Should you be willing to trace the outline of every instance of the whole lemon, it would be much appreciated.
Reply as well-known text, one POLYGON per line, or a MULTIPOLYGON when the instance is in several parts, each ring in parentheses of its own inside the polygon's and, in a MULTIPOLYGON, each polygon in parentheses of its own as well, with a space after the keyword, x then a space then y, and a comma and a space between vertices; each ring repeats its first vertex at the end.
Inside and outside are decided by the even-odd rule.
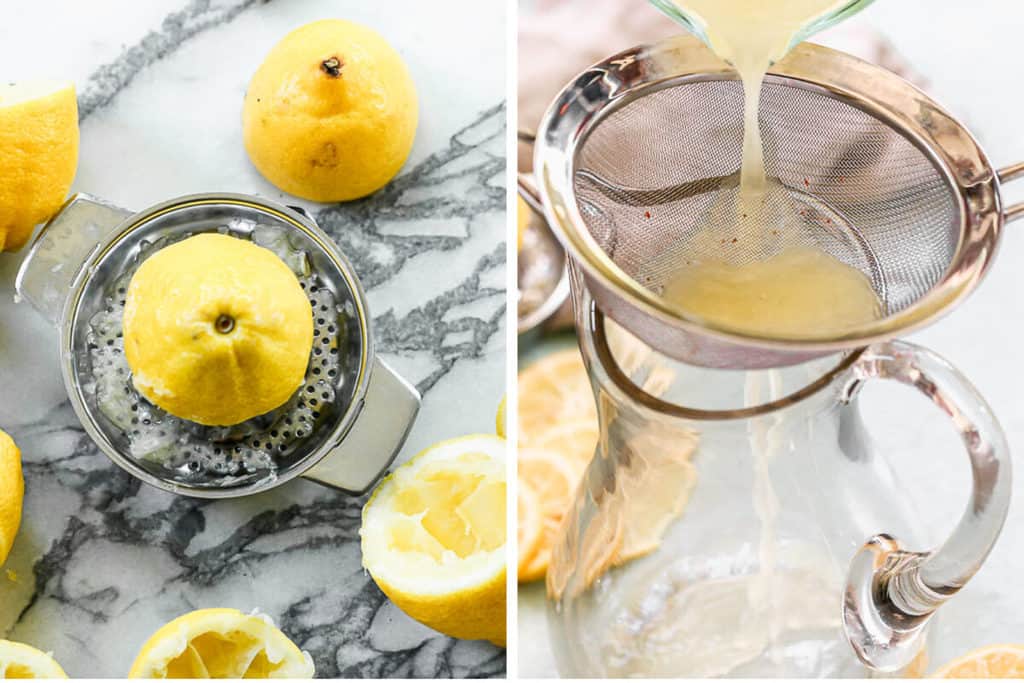
POLYGON ((377 33, 367 27, 343 20, 321 20, 294 30, 273 48, 251 80, 242 109, 244 145, 254 165, 266 179, 285 192, 317 202, 345 201, 363 197, 381 188, 397 174, 411 151, 418 120, 418 106, 414 85, 402 57, 377 33))
POLYGON ((24 492, 24 483, 20 451, 8 434, 0 430, 0 567, 6 561, 20 526, 24 492))
POLYGON ((62 206, 76 174, 79 144, 78 112, 74 86, 70 83, 38 83, 0 85, 0 251, 17 251, 27 242, 35 226, 53 216, 62 206))
POLYGON ((129 283, 123 317, 124 350, 136 389, 152 403, 180 418, 206 425, 231 426, 282 406, 302 384, 313 344, 313 310, 295 274, 276 254, 249 241, 216 233, 203 233, 158 250, 141 264, 129 283))

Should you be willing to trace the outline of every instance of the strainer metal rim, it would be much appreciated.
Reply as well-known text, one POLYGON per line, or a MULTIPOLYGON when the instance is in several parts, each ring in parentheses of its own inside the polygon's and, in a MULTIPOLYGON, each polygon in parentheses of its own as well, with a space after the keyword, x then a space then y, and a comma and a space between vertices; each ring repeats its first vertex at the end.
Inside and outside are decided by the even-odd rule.
POLYGON ((199 193, 182 196, 153 205, 128 217, 109 232, 79 267, 61 315, 62 377, 73 409, 87 433, 106 455, 119 467, 148 484, 166 491, 198 498, 221 499, 251 495, 274 488, 302 475, 330 454, 351 428, 359 414, 369 385, 369 362, 375 356, 365 293, 351 265, 331 238, 308 217, 294 210, 266 199, 238 193, 199 193), (219 488, 201 487, 158 477, 122 455, 108 440, 87 409, 81 386, 75 386, 72 362, 75 316, 93 267, 117 244, 132 231, 150 221, 179 209, 208 204, 233 204, 266 212, 307 233, 335 263, 352 293, 359 323, 361 347, 359 367, 350 404, 329 435, 323 439, 321 447, 291 467, 288 471, 244 485, 219 488))
POLYGON ((534 166, 549 223, 573 260, 580 264, 585 273, 626 298, 630 304, 663 323, 731 344, 789 353, 825 354, 863 346, 916 330, 940 318, 977 287, 996 253, 1004 221, 998 175, 973 136, 954 118, 918 88, 891 72, 842 52, 809 43, 800 44, 769 71, 768 82, 799 82, 802 88, 846 97, 842 100, 888 123, 895 123, 902 134, 930 158, 956 192, 961 221, 959 242, 952 261, 936 285, 915 304, 844 335, 830 338, 783 339, 759 336, 698 319, 650 291, 615 264, 586 229, 573 191, 577 151, 602 118, 639 98, 687 79, 736 80, 736 72, 693 36, 678 36, 650 45, 642 45, 619 53, 587 69, 569 83, 554 100, 540 122, 534 166), (599 82, 604 102, 582 102, 579 95, 599 82))

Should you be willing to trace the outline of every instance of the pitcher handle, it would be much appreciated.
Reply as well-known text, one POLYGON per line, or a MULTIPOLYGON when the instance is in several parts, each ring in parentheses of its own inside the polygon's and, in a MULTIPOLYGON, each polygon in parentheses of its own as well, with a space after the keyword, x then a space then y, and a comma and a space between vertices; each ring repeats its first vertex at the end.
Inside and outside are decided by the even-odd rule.
POLYGON ((91 253, 111 231, 131 216, 131 212, 83 193, 78 193, 71 197, 41 230, 18 271, 15 286, 18 299, 27 301, 51 322, 56 325, 60 319, 66 299, 79 272, 91 253))
POLYGON ((360 411, 351 427, 334 450, 301 476, 353 495, 358 495, 367 492, 392 463, 404 444, 420 408, 420 393, 379 358, 375 357, 367 391, 360 411))
POLYGON ((1011 492, 1011 463, 1007 439, 989 407, 968 380, 937 354, 912 344, 896 341, 869 346, 851 369, 855 375, 843 392, 848 401, 863 381, 878 378, 895 380, 921 391, 950 418, 960 435, 968 455, 973 476, 972 489, 968 507, 949 539, 936 550, 921 553, 904 549, 897 539, 882 533, 868 540, 852 560, 844 596, 843 617, 846 635, 858 656, 869 668, 890 673, 906 667, 921 648, 926 624, 935 611, 970 580, 987 557, 999 535, 1007 515, 1011 492))

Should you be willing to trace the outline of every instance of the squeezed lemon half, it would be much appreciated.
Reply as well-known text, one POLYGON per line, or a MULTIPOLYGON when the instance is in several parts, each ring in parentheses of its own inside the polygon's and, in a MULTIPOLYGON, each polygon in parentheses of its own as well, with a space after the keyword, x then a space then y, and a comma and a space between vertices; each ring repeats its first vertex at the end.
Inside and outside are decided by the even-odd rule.
POLYGON ((0 640, 0 679, 10 678, 29 679, 64 679, 68 678, 61 666, 48 654, 28 645, 6 640, 0 640))
POLYGON ((309 655, 302 651, 266 617, 246 614, 234 609, 217 608, 196 610, 169 622, 146 641, 131 668, 128 678, 313 678, 315 668, 309 655))
POLYGON ((409 616, 447 635, 467 639, 486 639, 504 646, 506 634, 506 506, 505 439, 492 435, 475 435, 444 441, 426 449, 381 482, 364 508, 361 532, 363 564, 383 592, 409 616))

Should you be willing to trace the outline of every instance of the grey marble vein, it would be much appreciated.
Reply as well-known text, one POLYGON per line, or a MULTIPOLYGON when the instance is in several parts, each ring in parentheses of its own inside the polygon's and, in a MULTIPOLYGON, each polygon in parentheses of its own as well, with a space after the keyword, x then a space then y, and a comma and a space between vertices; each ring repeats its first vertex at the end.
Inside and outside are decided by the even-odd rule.
MULTIPOLYGON (((328 207, 316 213, 316 220, 340 245, 368 290, 394 277, 415 256, 431 250, 453 250, 469 239, 476 228, 471 219, 486 213, 505 214, 504 170, 505 108, 503 103, 484 112, 452 136, 446 149, 435 153, 405 173, 380 192, 359 202, 328 207), (382 233, 379 227, 382 222, 415 222, 426 218, 463 219, 470 220, 468 233, 462 237, 446 235, 399 236, 382 233), (402 200, 421 190, 421 197, 408 202, 402 200)), ((505 244, 503 231, 497 231, 494 250, 482 258, 457 287, 400 317, 388 312, 374 317, 375 336, 383 350, 394 352, 425 351, 432 354, 439 367, 417 385, 422 394, 447 373, 458 359, 479 357, 490 339, 501 330, 506 306, 501 305, 486 319, 468 316, 445 320, 447 312, 473 301, 504 293, 504 288, 481 286, 481 273, 505 265, 505 244), (471 339, 451 347, 443 343, 451 332, 471 331, 471 339)))
MULTIPOLYGON (((243 503, 198 501, 162 493, 144 486, 105 459, 79 428, 61 427, 79 432, 78 444, 70 456, 51 461, 26 463, 26 476, 30 487, 43 480, 55 480, 80 496, 79 514, 69 517, 62 532, 34 564, 34 589, 16 621, 28 620, 40 601, 53 601, 97 626, 112 623, 132 604, 119 608, 123 595, 114 584, 82 593, 67 574, 80 560, 76 557, 92 544, 109 543, 166 554, 178 568, 165 582, 159 593, 170 596, 183 589, 191 592, 253 576, 254 568, 279 556, 304 550, 335 551, 357 542, 364 498, 351 498, 322 489, 315 492, 315 499, 257 511, 217 544, 195 551, 192 547, 197 537, 207 529, 207 514, 211 507, 247 505, 243 503), (304 533, 282 550, 258 549, 260 540, 275 535, 304 533), (142 507, 158 507, 156 512, 140 516, 133 508, 138 499, 147 499, 142 507)), ((370 626, 387 599, 363 571, 346 578, 358 586, 308 586, 308 594, 274 617, 285 632, 313 655, 319 677, 486 677, 505 675, 505 652, 486 643, 460 642, 434 635, 403 649, 383 650, 375 646, 370 626), (475 651, 467 665, 452 659, 460 648, 475 651), (326 614, 314 606, 326 601, 335 607, 326 614), (351 661, 351 652, 360 651, 359 661, 351 661)), ((195 601, 188 607, 210 606, 195 601)), ((119 566, 117 571, 131 571, 130 567, 119 566)), ((40 424, 30 427, 40 433, 40 424)))
POLYGON ((83 121, 98 110, 106 106, 142 71, 180 47, 186 41, 204 31, 230 21, 254 5, 266 4, 272 0, 242 0, 224 7, 212 6, 211 0, 193 0, 184 9, 170 14, 164 18, 159 29, 148 33, 135 44, 124 49, 116 59, 99 67, 82 87, 78 96, 79 120, 83 121))

